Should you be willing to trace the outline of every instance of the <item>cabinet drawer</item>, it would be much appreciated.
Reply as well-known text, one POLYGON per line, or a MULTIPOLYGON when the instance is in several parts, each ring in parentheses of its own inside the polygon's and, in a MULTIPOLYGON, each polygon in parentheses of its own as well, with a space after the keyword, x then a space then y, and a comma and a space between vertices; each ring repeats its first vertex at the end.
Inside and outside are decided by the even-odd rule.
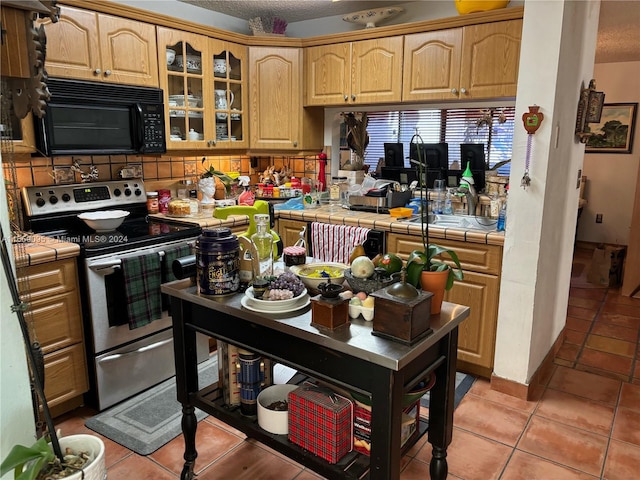
MULTIPOLYGON (((464 271, 473 271, 483 273, 488 273, 498 275, 501 270, 502 248, 499 246, 465 242, 460 242, 441 239, 436 239, 433 243, 437 244, 455 251, 459 258, 462 267, 464 271)), ((396 253, 405 259, 415 249, 423 250, 421 239, 416 236, 394 234, 389 233, 387 243, 387 251, 396 253)), ((445 254, 445 262, 452 264, 449 260, 448 262, 445 254)))
POLYGON ((88 382, 84 348, 82 343, 79 343, 45 356, 45 396, 50 407, 55 406, 80 395, 88 391, 88 382))
POLYGON ((72 291, 36 300, 31 302, 31 317, 35 326, 37 340, 41 345, 45 354, 53 351, 82 341, 83 335, 80 307, 76 291, 72 291))
POLYGON ((65 292, 77 290, 77 274, 75 259, 73 259, 50 262, 33 266, 27 267, 28 284, 31 300, 35 300, 65 292))

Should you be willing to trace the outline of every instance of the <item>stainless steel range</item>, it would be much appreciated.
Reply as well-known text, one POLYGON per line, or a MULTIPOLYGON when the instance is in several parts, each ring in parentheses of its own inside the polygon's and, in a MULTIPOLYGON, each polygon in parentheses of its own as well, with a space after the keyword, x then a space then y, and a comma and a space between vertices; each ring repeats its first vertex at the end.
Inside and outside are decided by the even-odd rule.
MULTIPOLYGON (((132 324, 128 308, 123 268, 128 260, 152 254, 160 257, 163 278, 172 269, 166 259, 191 247, 201 232, 201 227, 152 219, 146 214, 146 194, 143 182, 138 179, 95 183, 38 187, 25 187, 22 192, 26 226, 36 233, 80 244, 82 254, 78 257, 85 332, 91 389, 86 402, 101 411, 172 376, 175 371, 171 322, 167 301, 163 297, 161 317, 147 323, 144 318, 132 324), (120 208, 130 212, 120 227, 113 231, 96 233, 77 217, 79 213, 120 208)), ((208 357, 207 337, 199 336, 199 356, 202 361, 208 357)))

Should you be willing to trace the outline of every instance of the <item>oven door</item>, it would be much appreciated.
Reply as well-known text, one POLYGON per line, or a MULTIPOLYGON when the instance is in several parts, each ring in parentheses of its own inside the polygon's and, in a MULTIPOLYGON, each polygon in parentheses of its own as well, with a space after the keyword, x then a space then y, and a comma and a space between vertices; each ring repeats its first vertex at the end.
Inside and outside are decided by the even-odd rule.
MULTIPOLYGON (((175 366, 171 320, 168 310, 164 309, 161 318, 139 328, 130 329, 127 321, 123 323, 122 312, 126 310, 124 284, 121 272, 121 263, 124 258, 156 253, 162 256, 165 250, 188 243, 193 243, 195 239, 164 243, 160 245, 85 259, 85 270, 87 277, 87 302, 90 315, 88 326, 92 337, 93 349, 88 356, 93 374, 92 385, 96 406, 100 411, 175 375, 175 366)), ((208 338, 198 333, 197 343, 199 363, 209 357, 208 338)))
POLYGON ((158 245, 89 258, 85 259, 87 284, 87 303, 90 314, 90 326, 94 353, 99 354, 122 345, 171 327, 171 318, 167 309, 168 305, 163 305, 162 317, 148 324, 138 328, 130 329, 127 319, 124 282, 121 267, 122 259, 135 257, 157 252, 162 258, 165 250, 187 244, 194 245, 195 239, 169 242, 158 245))

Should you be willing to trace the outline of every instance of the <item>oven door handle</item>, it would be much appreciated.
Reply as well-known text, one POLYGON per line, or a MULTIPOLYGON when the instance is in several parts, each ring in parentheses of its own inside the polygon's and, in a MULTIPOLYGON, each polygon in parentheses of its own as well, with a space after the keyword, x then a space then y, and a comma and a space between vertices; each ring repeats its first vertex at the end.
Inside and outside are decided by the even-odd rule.
POLYGON ((173 338, 169 338, 140 348, 138 349, 122 353, 110 355, 101 359, 100 362, 104 362, 113 361, 119 359, 123 357, 137 354, 145 352, 151 350, 159 348, 169 343, 173 342, 173 338))
MULTIPOLYGON (((95 272, 104 275, 108 275, 121 268, 122 262, 119 258, 115 260, 102 262, 89 265, 89 268, 95 272)), ((156 252, 161 258, 165 255, 164 251, 156 252)))

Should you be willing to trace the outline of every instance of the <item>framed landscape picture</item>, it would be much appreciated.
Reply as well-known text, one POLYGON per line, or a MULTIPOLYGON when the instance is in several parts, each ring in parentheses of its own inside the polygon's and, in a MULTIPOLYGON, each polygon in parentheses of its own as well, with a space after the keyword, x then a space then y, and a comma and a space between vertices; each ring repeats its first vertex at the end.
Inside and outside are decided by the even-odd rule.
POLYGON ((585 150, 586 153, 631 153, 632 149, 634 130, 638 103, 614 103, 610 104, 604 104, 602 111, 600 122, 588 124, 590 132, 594 134, 588 138, 585 150))

